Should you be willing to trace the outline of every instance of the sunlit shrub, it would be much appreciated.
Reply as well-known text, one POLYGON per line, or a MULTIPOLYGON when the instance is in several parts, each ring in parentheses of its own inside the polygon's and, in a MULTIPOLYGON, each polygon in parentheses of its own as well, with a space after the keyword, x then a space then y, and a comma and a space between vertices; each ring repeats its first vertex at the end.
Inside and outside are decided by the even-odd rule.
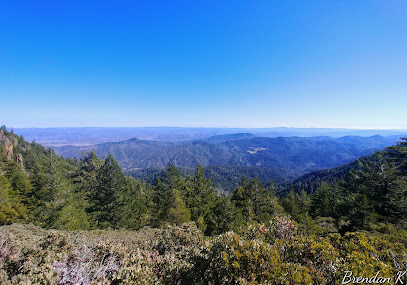
POLYGON ((173 284, 331 284, 340 283, 346 271, 352 271, 355 276, 373 276, 379 269, 382 276, 392 276, 399 270, 403 270, 407 261, 405 245, 388 238, 388 234, 374 234, 361 232, 349 233, 343 236, 336 234, 302 234, 296 223, 285 217, 275 217, 268 223, 251 225, 242 236, 231 231, 212 238, 204 237, 193 223, 159 229, 145 228, 138 231, 112 230, 79 231, 71 232, 45 230, 29 225, 13 225, 0 227, 0 284, 173 284))

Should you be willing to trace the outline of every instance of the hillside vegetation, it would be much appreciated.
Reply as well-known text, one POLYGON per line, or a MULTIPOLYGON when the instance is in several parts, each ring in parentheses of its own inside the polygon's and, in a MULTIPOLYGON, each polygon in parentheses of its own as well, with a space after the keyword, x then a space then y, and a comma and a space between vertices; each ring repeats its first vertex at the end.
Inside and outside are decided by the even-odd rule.
POLYGON ((0 227, 0 284, 246 284, 340 284, 344 277, 344 272, 350 270, 357 276, 374 276, 379 270, 381 277, 389 278, 404 269, 406 248, 403 243, 384 234, 374 235, 367 233, 349 233, 343 236, 336 234, 319 234, 305 233, 299 229, 297 223, 283 217, 276 217, 268 223, 248 226, 242 234, 228 232, 212 238, 204 237, 194 224, 184 224, 180 226, 168 226, 162 229, 145 228, 138 231, 81 231, 71 232, 41 229, 30 225, 16 225, 0 227))
POLYGON ((405 246, 407 241, 407 139, 392 147, 344 167, 334 179, 319 176, 322 182, 308 193, 303 189, 277 194, 277 186, 271 181, 265 186, 258 178, 248 179, 243 176, 230 195, 223 196, 218 194, 209 178, 205 177, 203 168, 198 166, 192 174, 182 176, 176 167, 171 163, 153 185, 125 175, 113 156, 109 155, 102 159, 93 152, 84 153, 80 159, 65 159, 35 143, 29 143, 3 126, 0 132, 0 225, 0 280, 2 284, 18 284, 30 282, 36 284, 70 284, 74 283, 91 284, 149 284, 153 283, 170 284, 326 284, 339 283, 347 269, 357 276, 374 276, 378 270, 382 276, 391 278, 406 264, 405 246))

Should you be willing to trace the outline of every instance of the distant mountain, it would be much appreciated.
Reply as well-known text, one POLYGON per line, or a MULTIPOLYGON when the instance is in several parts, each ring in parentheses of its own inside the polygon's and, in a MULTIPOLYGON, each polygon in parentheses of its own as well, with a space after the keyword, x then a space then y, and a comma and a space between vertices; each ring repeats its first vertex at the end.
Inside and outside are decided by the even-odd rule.
POLYGON ((256 137, 256 136, 250 133, 236 133, 238 134, 233 134, 221 135, 213 136, 208 138, 207 141, 211 143, 220 143, 228 141, 244 139, 248 139, 256 137))
MULTIPOLYGON (((81 153, 85 153, 94 150, 99 157, 103 157, 111 152, 124 169, 145 167, 142 166, 141 162, 151 160, 151 157, 158 153, 160 153, 164 150, 169 149, 175 145, 169 142, 149 141, 134 138, 126 141, 105 143, 96 145, 82 146, 73 146, 53 147, 57 154, 72 158, 75 157, 81 158, 81 153)), ((147 167, 152 167, 155 165, 147 164, 147 167)), ((159 167, 163 165, 158 162, 159 167)))
POLYGON ((136 137, 143 140, 182 142, 197 140, 206 140, 211 137, 221 135, 226 135, 242 133, 248 133, 262 137, 290 137, 295 136, 304 137, 327 136, 333 137, 354 136, 362 136, 364 137, 376 135, 386 136, 395 135, 399 136, 407 134, 407 130, 362 130, 350 129, 328 128, 289 128, 285 127, 269 128, 189 128, 167 127, 75 127, 73 128, 14 128, 14 132, 19 135, 23 135, 29 142, 34 140, 38 143, 48 146, 81 145, 91 145, 109 142, 117 142, 127 140, 136 137))
POLYGON ((314 170, 330 168, 344 164, 362 156, 371 154, 375 151, 396 143, 399 139, 395 137, 383 137, 379 136, 365 137, 351 136, 339 138, 323 137, 306 138, 296 137, 282 137, 276 138, 256 137, 240 139, 232 139, 251 135, 249 134, 237 134, 229 136, 217 137, 213 139, 216 143, 205 141, 197 141, 181 143, 150 141, 135 139, 120 142, 99 144, 94 146, 75 146, 53 147, 57 153, 66 157, 80 157, 81 152, 87 152, 93 149, 99 157, 112 153, 124 169, 164 168, 170 163, 183 168, 193 168, 199 164, 205 167, 210 166, 224 166, 228 165, 237 166, 283 169, 295 172, 297 176, 314 170), (227 137, 232 140, 224 141, 227 137))

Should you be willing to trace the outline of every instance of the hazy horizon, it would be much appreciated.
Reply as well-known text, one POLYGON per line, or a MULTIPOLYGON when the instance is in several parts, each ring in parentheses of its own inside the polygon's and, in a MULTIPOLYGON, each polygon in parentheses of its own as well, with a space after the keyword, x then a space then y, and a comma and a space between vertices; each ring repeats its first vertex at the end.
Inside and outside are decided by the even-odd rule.
POLYGON ((186 129, 234 129, 238 130, 251 129, 257 129, 261 130, 266 129, 301 129, 308 130, 317 129, 324 130, 322 129, 331 130, 353 130, 357 131, 370 130, 380 130, 387 131, 385 130, 394 131, 407 131, 407 129, 385 128, 356 128, 334 127, 295 127, 297 126, 289 127, 282 126, 270 127, 234 127, 212 126, 206 126, 202 127, 198 126, 190 126, 192 127, 184 126, 123 126, 54 126, 50 127, 38 126, 33 127, 31 126, 9 126, 5 124, 1 124, 6 126, 9 129, 64 129, 64 128, 68 129, 83 128, 81 129, 90 128, 128 128, 163 128, 186 129))
POLYGON ((64 127, 62 128, 12 128, 16 134, 21 135, 30 141, 35 141, 44 145, 51 146, 78 145, 90 145, 103 143, 124 141, 135 138, 143 140, 153 140, 173 142, 184 142, 194 140, 205 140, 214 136, 225 135, 229 135, 241 133, 249 133, 259 137, 268 137, 272 138, 281 137, 318 137, 325 136, 335 138, 347 136, 352 136, 369 137, 379 135, 384 137, 391 136, 395 136, 402 137, 407 136, 407 130, 393 130, 389 129, 381 130, 376 129, 368 130, 337 128, 287 128, 283 127, 267 128, 237 128, 181 127, 71 127, 64 127))

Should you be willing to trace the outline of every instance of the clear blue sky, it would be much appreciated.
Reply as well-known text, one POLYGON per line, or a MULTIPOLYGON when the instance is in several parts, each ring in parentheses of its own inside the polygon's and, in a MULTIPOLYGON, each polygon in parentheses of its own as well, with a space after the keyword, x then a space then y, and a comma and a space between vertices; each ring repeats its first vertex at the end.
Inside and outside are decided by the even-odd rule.
POLYGON ((407 1, 189 1, 68 1, 2 1, 0 7, 0 123, 13 127, 96 126, 172 126, 217 127, 326 127, 407 129, 407 1))

